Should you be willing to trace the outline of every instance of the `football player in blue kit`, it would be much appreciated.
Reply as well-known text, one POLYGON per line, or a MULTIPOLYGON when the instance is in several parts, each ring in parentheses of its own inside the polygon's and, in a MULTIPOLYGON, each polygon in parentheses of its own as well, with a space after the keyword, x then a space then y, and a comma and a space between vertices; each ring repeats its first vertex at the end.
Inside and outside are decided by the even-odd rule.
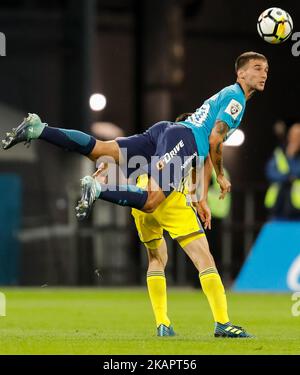
MULTIPOLYGON (((29 142, 34 139, 41 139, 73 152, 81 153, 94 161, 105 156, 112 157, 119 165, 125 157, 121 150, 126 150, 127 161, 136 156, 142 157, 145 165, 138 165, 143 169, 140 174, 147 172, 150 177, 147 190, 138 189, 131 185, 121 189, 116 189, 109 186, 103 186, 90 176, 82 178, 82 197, 77 208, 77 215, 79 219, 86 218, 96 198, 106 200, 121 205, 139 209, 145 212, 153 212, 172 191, 177 189, 183 179, 189 172, 198 157, 206 159, 209 152, 221 191, 221 199, 230 191, 231 185, 224 175, 223 170, 222 143, 240 125, 245 109, 246 101, 257 91, 263 91, 267 79, 268 63, 265 56, 255 52, 246 52, 239 56, 235 63, 237 78, 236 83, 226 87, 208 99, 189 117, 184 121, 177 123, 166 121, 159 122, 151 127, 144 133, 109 141, 100 141, 89 135, 80 131, 50 127, 40 121, 39 115, 31 114, 15 129, 8 133, 2 143, 4 149, 8 149, 19 142, 29 142), (163 181, 162 175, 166 166, 174 156, 181 159, 181 165, 176 165, 170 173, 169 181, 163 181)), ((134 168, 127 168, 133 173, 134 168)))

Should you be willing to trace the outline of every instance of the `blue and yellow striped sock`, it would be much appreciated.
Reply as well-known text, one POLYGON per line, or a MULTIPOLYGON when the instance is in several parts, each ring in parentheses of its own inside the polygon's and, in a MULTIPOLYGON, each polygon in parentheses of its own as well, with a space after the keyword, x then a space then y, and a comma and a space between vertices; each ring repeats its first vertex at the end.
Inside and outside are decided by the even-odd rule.
POLYGON ((164 271, 148 271, 147 274, 147 282, 148 290, 153 310, 155 317, 157 328, 161 324, 168 326, 170 325, 170 321, 167 315, 167 301, 166 280, 164 271))
POLYGON ((210 307, 212 311, 215 322, 218 322, 223 324, 229 322, 229 319, 227 311, 227 301, 226 297, 225 290, 220 277, 216 268, 211 267, 204 270, 199 273, 200 282, 202 287, 202 289, 208 300, 210 307))

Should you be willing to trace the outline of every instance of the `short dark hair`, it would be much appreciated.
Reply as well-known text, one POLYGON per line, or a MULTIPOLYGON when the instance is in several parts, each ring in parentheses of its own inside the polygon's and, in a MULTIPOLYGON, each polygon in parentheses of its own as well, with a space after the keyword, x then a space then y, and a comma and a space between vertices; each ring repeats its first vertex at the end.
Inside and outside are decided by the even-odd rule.
POLYGON ((250 51, 252 52, 246 52, 237 57, 236 61, 235 62, 235 69, 236 73, 252 59, 258 59, 263 60, 267 62, 268 61, 266 57, 262 54, 256 52, 250 51))

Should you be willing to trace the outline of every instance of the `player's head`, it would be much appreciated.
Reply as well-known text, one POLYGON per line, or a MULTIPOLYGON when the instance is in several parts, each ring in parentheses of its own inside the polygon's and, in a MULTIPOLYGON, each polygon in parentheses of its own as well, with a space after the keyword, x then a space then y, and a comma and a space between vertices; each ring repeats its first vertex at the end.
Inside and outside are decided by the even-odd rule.
POLYGON ((237 76, 237 81, 246 85, 248 89, 255 91, 263 91, 267 77, 269 68, 267 59, 264 55, 254 52, 246 52, 237 57, 235 64, 235 68, 237 76))

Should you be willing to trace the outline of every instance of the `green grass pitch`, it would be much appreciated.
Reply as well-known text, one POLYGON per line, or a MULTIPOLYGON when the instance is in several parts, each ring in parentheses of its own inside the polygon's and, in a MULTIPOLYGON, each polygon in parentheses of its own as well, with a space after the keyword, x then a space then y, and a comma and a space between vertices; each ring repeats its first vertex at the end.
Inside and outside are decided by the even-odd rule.
POLYGON ((178 335, 174 337, 157 338, 147 289, 69 289, 31 288, 27 289, 17 288, 2 288, 1 292, 6 293, 7 315, 0 318, 0 354, 300 354, 300 336, 299 329, 300 317, 293 317, 291 313, 292 302, 290 294, 273 295, 261 294, 240 294, 228 293, 229 309, 232 323, 243 326, 250 332, 256 335, 255 339, 238 340, 232 339, 214 339, 213 334, 213 324, 207 301, 200 290, 188 289, 169 289, 168 311, 173 325, 178 335))

